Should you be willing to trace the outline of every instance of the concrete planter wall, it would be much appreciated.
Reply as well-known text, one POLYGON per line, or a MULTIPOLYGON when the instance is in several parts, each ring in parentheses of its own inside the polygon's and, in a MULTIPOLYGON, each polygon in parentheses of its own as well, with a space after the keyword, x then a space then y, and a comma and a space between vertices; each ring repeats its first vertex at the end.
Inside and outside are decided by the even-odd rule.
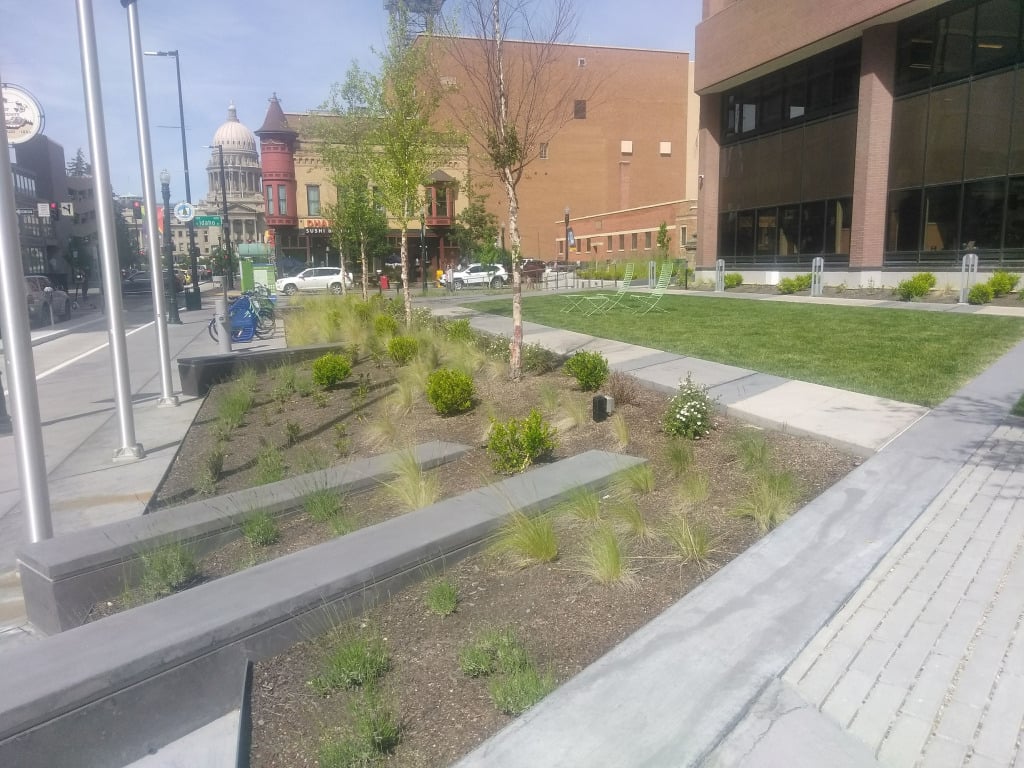
MULTIPOLYGON (((183 543, 198 557, 216 549, 239 536, 241 522, 257 509, 278 515, 300 510, 304 498, 314 489, 328 488, 348 493, 368 488, 393 475, 394 458, 399 454, 392 453, 360 460, 277 482, 158 511, 144 516, 84 530, 24 546, 17 556, 28 618, 36 628, 50 635, 84 624, 94 603, 119 595, 139 582, 141 555, 166 544, 183 543)), ((415 447, 414 455, 423 468, 430 469, 458 458, 470 449, 466 446, 436 441, 415 447)))
POLYGON ((513 512, 538 513, 566 499, 579 488, 605 488, 615 474, 644 460, 633 457, 591 451, 482 488, 113 616, 10 650, 4 656, 4 683, 0 688, 0 765, 39 768, 67 765, 119 768, 236 708, 237 686, 247 662, 269 657, 358 613, 409 584, 476 552, 513 512))

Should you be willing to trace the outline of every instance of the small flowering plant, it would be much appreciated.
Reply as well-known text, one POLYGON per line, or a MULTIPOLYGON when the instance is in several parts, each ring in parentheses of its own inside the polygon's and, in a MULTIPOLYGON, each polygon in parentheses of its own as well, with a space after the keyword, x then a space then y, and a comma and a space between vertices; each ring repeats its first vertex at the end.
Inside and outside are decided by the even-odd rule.
POLYGON ((680 384, 679 391, 671 400, 663 420, 664 430, 670 435, 696 440, 710 433, 713 426, 712 418, 713 404, 709 396, 707 387, 694 382, 689 374, 685 381, 680 384))

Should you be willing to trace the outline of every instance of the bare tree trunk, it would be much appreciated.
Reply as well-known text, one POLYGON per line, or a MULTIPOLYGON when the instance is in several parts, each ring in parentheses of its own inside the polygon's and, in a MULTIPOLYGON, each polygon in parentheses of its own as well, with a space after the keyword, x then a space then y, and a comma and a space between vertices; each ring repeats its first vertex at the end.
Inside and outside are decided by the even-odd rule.
POLYGON ((366 251, 366 240, 365 235, 360 237, 360 255, 362 267, 362 297, 363 301, 368 301, 368 265, 366 251))
POLYGON ((339 242, 339 261, 341 269, 341 293, 342 297, 347 296, 347 288, 346 284, 348 275, 346 270, 344 254, 341 246, 339 242))
POLYGON ((403 224, 401 242, 401 268, 403 288, 403 294, 406 326, 407 330, 412 328, 412 312, 411 295, 409 283, 408 233, 407 226, 403 224))

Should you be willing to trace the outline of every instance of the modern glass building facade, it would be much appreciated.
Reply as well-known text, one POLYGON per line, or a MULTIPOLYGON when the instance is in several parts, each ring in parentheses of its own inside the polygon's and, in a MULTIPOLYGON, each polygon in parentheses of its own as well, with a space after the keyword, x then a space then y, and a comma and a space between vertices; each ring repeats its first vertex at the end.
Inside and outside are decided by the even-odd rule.
POLYGON ((698 34, 697 89, 702 99, 702 171, 705 177, 701 207, 699 264, 708 266, 721 257, 729 267, 808 269, 812 258, 822 256, 829 268, 869 271, 958 268, 963 254, 976 251, 982 266, 1024 268, 1024 0, 959 0, 939 3, 867 0, 851 9, 839 1, 781 0, 708 0, 698 34), (724 41, 753 23, 767 24, 766 14, 799 18, 804 12, 807 29, 831 33, 817 38, 812 30, 789 46, 769 40, 729 62, 724 41))

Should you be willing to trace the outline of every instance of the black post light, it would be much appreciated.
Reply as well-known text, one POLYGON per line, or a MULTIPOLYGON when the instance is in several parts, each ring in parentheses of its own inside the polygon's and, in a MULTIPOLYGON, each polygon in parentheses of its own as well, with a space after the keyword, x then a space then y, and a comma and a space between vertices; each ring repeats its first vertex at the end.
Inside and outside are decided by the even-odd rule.
POLYGON ((223 147, 219 145, 208 145, 208 147, 217 151, 219 158, 219 173, 222 201, 222 225, 224 232, 224 240, 226 248, 224 275, 224 286, 225 298, 229 289, 233 289, 233 274, 231 254, 231 234, 229 220, 223 152, 223 147))
MULTIPOLYGON (((170 205, 170 175, 166 169, 160 173, 161 186, 164 208, 164 244, 166 267, 167 291, 169 295, 169 301, 167 315, 167 324, 182 324, 177 303, 177 279, 173 256, 174 247, 172 242, 171 223, 172 212, 170 205)), ((155 276, 152 290, 156 290, 155 276)))
MULTIPOLYGON (((569 233, 570 209, 567 205, 564 209, 564 234, 565 238, 564 243, 565 260, 568 264, 569 256, 569 233)), ((557 267, 557 254, 556 256, 556 269, 557 267)))
MULTIPOLYGON (((144 55, 167 57, 173 57, 175 61, 177 82, 179 109, 179 120, 182 146, 185 194, 187 203, 192 204, 190 185, 190 181, 181 80, 179 54, 178 50, 170 51, 146 51, 144 55)), ((198 250, 195 237, 195 225, 193 220, 188 220, 187 225, 189 248, 191 279, 191 290, 185 294, 187 310, 201 309, 201 295, 199 286, 198 265, 198 250)))

